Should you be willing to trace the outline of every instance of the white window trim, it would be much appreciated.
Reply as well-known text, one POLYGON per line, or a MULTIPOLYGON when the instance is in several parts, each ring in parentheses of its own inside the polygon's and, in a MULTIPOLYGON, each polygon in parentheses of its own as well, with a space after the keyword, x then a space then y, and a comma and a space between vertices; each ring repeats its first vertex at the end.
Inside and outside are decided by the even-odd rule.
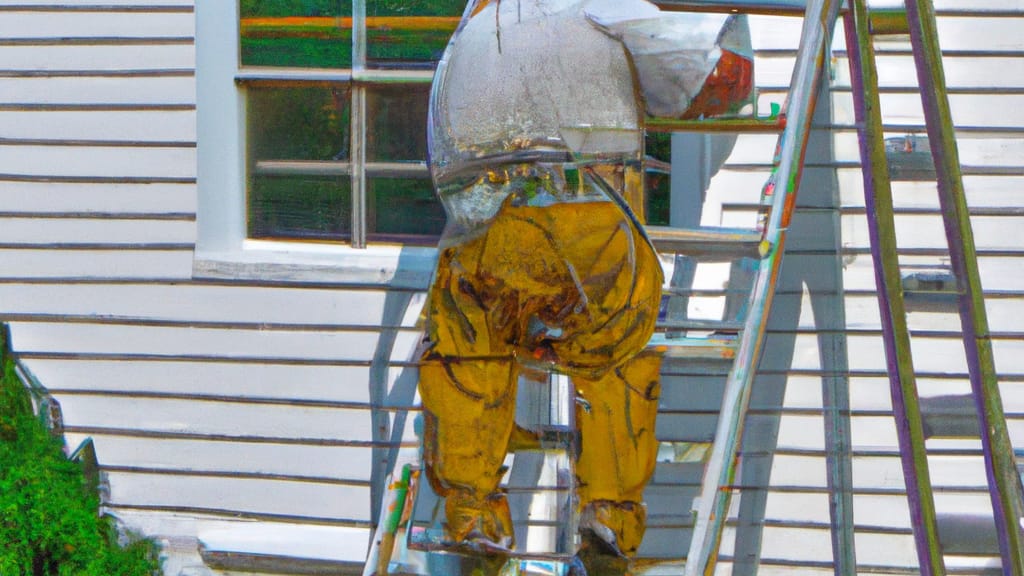
MULTIPOLYGON (((438 255, 435 248, 380 244, 359 248, 344 244, 289 242, 248 239, 246 233, 245 106, 243 92, 235 82, 239 74, 238 0, 196 0, 197 194, 197 238, 192 277, 199 278, 308 283, 364 284, 427 288, 438 255)), ((362 233, 354 228, 353 236, 358 238, 362 233)), ((354 63, 354 75, 362 68, 354 63)))

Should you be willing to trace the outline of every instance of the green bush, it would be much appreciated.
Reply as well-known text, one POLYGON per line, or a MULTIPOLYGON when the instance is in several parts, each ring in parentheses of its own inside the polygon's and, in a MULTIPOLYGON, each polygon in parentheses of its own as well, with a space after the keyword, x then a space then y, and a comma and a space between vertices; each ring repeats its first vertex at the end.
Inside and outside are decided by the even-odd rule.
POLYGON ((2 358, 0 377, 0 576, 129 576, 159 574, 155 544, 140 539, 124 547, 118 545, 117 531, 110 519, 99 517, 99 498, 85 478, 80 465, 67 459, 59 439, 53 437, 33 412, 29 397, 14 372, 14 363, 7 351, 4 326, 0 326, 0 354, 2 358))

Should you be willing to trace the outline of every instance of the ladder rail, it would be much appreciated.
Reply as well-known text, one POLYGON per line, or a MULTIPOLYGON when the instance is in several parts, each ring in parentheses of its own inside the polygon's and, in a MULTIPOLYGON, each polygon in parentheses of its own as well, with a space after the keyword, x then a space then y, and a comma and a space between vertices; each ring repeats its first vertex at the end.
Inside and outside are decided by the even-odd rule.
POLYGON ((900 269, 898 261, 891 182, 889 178, 878 90, 878 75, 865 0, 851 0, 852 8, 845 16, 844 20, 855 115, 857 125, 871 254, 874 264, 882 333, 898 440, 921 576, 942 576, 946 571, 939 541, 936 513, 925 447, 925 437, 912 358, 900 269))
POLYGON ((727 379, 713 450, 706 467, 691 544, 685 567, 685 576, 711 575, 714 571, 723 529, 728 511, 737 465, 737 453, 750 396, 751 385, 763 347, 769 311, 780 269, 786 229, 792 216, 813 112, 832 30, 840 9, 841 0, 811 0, 807 6, 798 54, 786 107, 788 119, 783 133, 776 188, 762 244, 763 257, 750 298, 749 314, 741 337, 734 364, 727 379))
POLYGON ((934 7, 930 0, 905 0, 908 24, 913 48, 926 124, 938 181, 939 198, 949 247, 951 265, 959 284, 959 307, 964 344, 978 417, 987 475, 998 534, 1004 575, 1024 576, 1024 535, 1020 524, 1024 515, 1020 477, 1015 465, 1013 448, 1008 435, 999 389, 969 214, 963 184, 940 50, 934 7))

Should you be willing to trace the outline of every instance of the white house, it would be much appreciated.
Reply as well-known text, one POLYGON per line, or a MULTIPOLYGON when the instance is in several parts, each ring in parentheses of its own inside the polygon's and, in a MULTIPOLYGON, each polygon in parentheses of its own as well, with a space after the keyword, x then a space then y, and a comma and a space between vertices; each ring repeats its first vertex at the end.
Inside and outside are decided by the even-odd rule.
MULTIPOLYGON (((421 337, 417 323, 436 254, 420 229, 390 219, 376 199, 424 178, 425 168, 388 152, 390 129, 419 117, 381 119, 382 110, 409 110, 430 81, 429 66, 358 66, 387 54, 355 51, 339 69, 273 69, 239 54, 239 11, 233 0, 0 0, 0 320, 10 326, 13 348, 24 369, 61 404, 66 441, 72 448, 91 436, 109 489, 104 507, 132 529, 165 542, 168 574, 222 574, 222 567, 261 566, 267 570, 362 570, 390 462, 399 447, 416 445, 407 425, 415 416, 415 348, 421 337), (284 132, 257 133, 277 90, 319 88, 324 103, 333 99, 346 146, 333 160, 259 157, 260 143, 284 132), (278 202, 259 177, 343 182, 337 220, 305 227, 261 219, 256 201, 278 202)), ((720 573, 833 573, 822 402, 822 381, 839 378, 849 390, 854 531, 860 570, 883 574, 915 574, 917 564, 889 398, 842 33, 837 33, 829 97, 823 103, 779 294, 747 426, 748 472, 738 488, 750 513, 727 529, 720 573)), ((1024 445, 1024 240, 1013 231, 1024 223, 1024 7, 1022 0, 936 0, 948 84, 1010 436, 1019 451, 1024 445)), ((771 169, 775 135, 741 134, 723 168, 710 180, 702 223, 727 226, 754 225, 761 187, 771 169)), ((910 312, 916 366, 923 397, 968 392, 958 318, 926 304, 910 312)), ((933 182, 897 179, 894 183, 904 274, 940 272, 948 262, 933 182)), ((930 440, 930 466, 940 513, 992 515, 977 440, 930 440)), ((674 363, 666 368, 662 429, 669 447, 710 442, 720 400, 712 381, 674 363)), ((799 36, 800 18, 761 15, 751 17, 761 109, 783 100, 799 36)), ((920 133, 923 122, 908 42, 900 38, 879 41, 883 104, 889 137, 920 133)), ((684 519, 700 477, 700 460, 660 468, 649 498, 684 519)), ((696 318, 721 315, 725 267, 699 267, 688 309, 696 318)), ((966 575, 999 565, 997 555, 950 548, 946 563, 966 575)), ((668 522, 651 528, 685 554, 689 526, 668 522)), ((682 183, 683 148, 711 141, 677 139, 676 180, 682 183)), ((368 0, 363 13, 341 27, 387 14, 368 0)), ((434 209, 415 204, 402 218, 428 220, 434 209)))

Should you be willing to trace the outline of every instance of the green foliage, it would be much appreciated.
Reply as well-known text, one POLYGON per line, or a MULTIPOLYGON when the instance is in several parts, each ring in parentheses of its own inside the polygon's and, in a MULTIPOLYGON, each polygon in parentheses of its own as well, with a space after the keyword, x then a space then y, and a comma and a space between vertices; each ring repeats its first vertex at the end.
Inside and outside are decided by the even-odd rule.
POLYGON ((139 576, 159 573, 154 546, 150 541, 137 541, 123 548, 117 544, 117 533, 111 521, 98 516, 99 498, 88 486, 80 466, 65 457, 60 441, 52 436, 33 413, 27 394, 14 372, 14 364, 6 347, 0 325, 0 355, 2 359, 2 376, 0 380, 0 576, 139 576))
MULTIPOLYGON (((240 12, 243 17, 257 16, 268 17, 293 16, 346 16, 352 14, 352 0, 241 0, 240 12)), ((366 0, 367 15, 460 15, 466 4, 465 0, 366 0)))
MULTIPOLYGON (((647 223, 653 225, 669 225, 670 198, 670 180, 667 174, 646 174, 647 203, 647 223)), ((665 162, 671 162, 671 133, 646 133, 645 151, 648 156, 665 162)))
POLYGON ((241 0, 240 11, 242 17, 258 16, 263 17, 302 16, 314 17, 319 16, 346 16, 351 14, 351 1, 347 0, 241 0))

